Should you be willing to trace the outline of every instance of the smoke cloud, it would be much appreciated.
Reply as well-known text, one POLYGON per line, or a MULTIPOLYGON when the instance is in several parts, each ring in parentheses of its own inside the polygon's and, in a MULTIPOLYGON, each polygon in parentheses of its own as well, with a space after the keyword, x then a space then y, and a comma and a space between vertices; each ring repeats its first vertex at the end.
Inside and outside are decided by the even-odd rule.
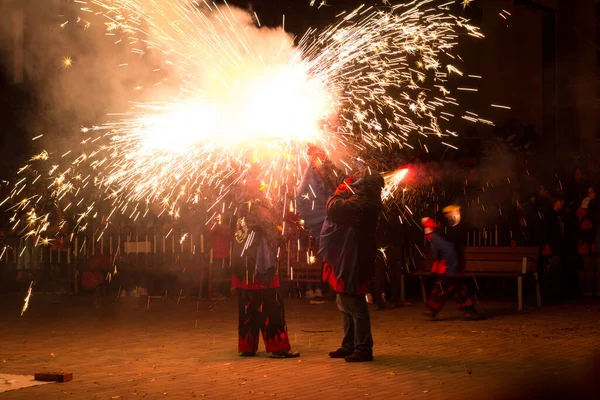
MULTIPOLYGON (((135 103, 208 96, 207 100, 215 102, 231 102, 239 93, 236 77, 253 70, 251 63, 272 62, 277 59, 282 65, 298 55, 293 45, 293 37, 282 30, 257 27, 253 16, 246 11, 232 7, 202 6, 204 18, 192 21, 200 24, 196 36, 181 33, 179 24, 188 23, 184 11, 192 7, 200 7, 196 1, 140 0, 131 3, 135 6, 122 14, 127 20, 115 19, 113 14, 105 8, 92 4, 75 3, 65 0, 42 1, 36 0, 24 0, 14 7, 15 14, 22 10, 24 25, 23 31, 24 71, 26 86, 35 94, 35 107, 29 111, 25 122, 30 137, 44 135, 37 143, 51 151, 63 152, 71 149, 87 136, 79 132, 83 126, 92 126, 120 117, 111 115, 129 111, 135 103), (151 10, 142 21, 140 10, 151 10), (235 59, 234 53, 248 57, 235 59), (215 55, 225 57, 215 62, 215 55), (188 93, 192 86, 197 93, 188 93), (128 26, 138 30, 128 32, 128 26)), ((6 46, 4 53, 12 54, 15 35, 19 34, 12 23, 4 23, 0 29, 0 42, 6 46)), ((10 56, 3 60, 10 71, 14 60, 10 56)))

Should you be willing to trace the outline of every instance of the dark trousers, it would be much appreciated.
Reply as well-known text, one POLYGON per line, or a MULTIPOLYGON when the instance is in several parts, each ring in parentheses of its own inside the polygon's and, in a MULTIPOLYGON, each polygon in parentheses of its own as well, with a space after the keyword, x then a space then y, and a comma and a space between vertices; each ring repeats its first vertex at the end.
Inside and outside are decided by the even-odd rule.
POLYGON ((470 312, 475 310, 474 303, 468 292, 468 290, 462 279, 458 278, 448 277, 444 275, 437 276, 437 278, 427 303, 428 308, 433 311, 439 312, 447 301, 451 298, 455 299, 457 307, 464 312, 470 312))
POLYGON ((542 261, 540 275, 543 293, 543 297, 547 299, 547 301, 556 301, 565 297, 565 281, 566 283, 563 260, 563 257, 559 256, 553 256, 542 261))
POLYGON ((386 299, 392 303, 397 304, 400 302, 400 288, 401 290, 400 280, 401 270, 403 259, 400 249, 396 247, 388 246, 387 259, 382 256, 379 252, 375 262, 375 274, 372 287, 374 302, 378 307, 383 308, 387 305, 383 298, 383 294, 387 292, 389 296, 386 299))
POLYGON ((259 335, 261 330, 267 352, 277 352, 291 350, 285 321, 283 301, 277 290, 273 288, 256 290, 247 290, 238 288, 239 322, 238 330, 239 334, 239 352, 250 352, 254 353, 258 351, 259 335))
POLYGON ((337 306, 341 313, 344 327, 344 336, 342 342, 342 349, 348 352, 372 353, 373 341, 371 331, 371 325, 367 301, 364 295, 351 295, 338 293, 336 297, 337 306))

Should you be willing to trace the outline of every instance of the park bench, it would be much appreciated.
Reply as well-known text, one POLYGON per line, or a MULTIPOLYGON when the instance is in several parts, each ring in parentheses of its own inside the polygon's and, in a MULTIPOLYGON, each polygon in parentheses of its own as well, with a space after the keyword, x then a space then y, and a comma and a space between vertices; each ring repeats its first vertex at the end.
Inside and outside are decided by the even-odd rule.
MULTIPOLYGON (((539 249, 535 247, 467 247, 464 254, 465 262, 462 274, 466 277, 472 277, 477 285, 477 277, 496 278, 517 278, 518 310, 521 311, 523 307, 523 278, 531 276, 535 282, 537 306, 541 306, 541 297, 538 272, 538 259, 539 249)), ((418 268, 413 271, 408 271, 408 275, 419 275, 423 300, 425 303, 427 295, 425 287, 424 277, 431 275, 430 270, 434 260, 425 256, 424 262, 418 264, 418 268)))

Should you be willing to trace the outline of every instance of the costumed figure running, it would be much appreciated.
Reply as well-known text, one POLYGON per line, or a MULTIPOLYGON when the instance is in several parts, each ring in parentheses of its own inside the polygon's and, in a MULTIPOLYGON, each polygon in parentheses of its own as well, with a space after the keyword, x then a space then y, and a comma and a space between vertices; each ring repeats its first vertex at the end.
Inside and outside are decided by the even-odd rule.
POLYGON ((452 205, 443 209, 447 222, 446 235, 441 234, 439 224, 431 218, 422 218, 425 235, 431 244, 435 253, 434 261, 432 267, 432 273, 435 277, 435 283, 428 299, 426 315, 432 318, 436 317, 448 299, 454 297, 457 306, 467 320, 478 320, 484 317, 478 312, 465 284, 462 280, 461 274, 464 263, 464 232, 460 223, 460 206, 452 205))

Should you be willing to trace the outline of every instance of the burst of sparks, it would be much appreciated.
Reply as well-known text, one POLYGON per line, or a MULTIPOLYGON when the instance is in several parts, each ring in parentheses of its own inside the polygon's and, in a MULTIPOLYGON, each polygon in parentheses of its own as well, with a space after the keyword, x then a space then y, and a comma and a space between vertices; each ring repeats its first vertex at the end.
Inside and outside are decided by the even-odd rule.
POLYGON ((31 281, 28 291, 27 295, 25 298, 23 307, 21 312, 21 316, 23 316, 29 305, 29 303, 32 292, 33 281, 31 281))
MULTIPOLYGON (((135 86, 134 91, 145 91, 154 101, 132 102, 132 109, 112 115, 106 123, 82 129, 81 152, 67 151, 58 163, 44 151, 21 170, 10 195, 13 229, 34 238, 36 244, 49 242, 43 235, 51 224, 47 203, 75 216, 74 232, 86 230, 88 219, 98 217, 107 228, 115 214, 137 221, 158 205, 162 213, 178 218, 182 204, 198 202, 211 191, 219 202, 254 164, 259 164, 265 197, 276 198, 292 192, 302 171, 303 153, 307 143, 316 143, 332 155, 342 153, 349 159, 365 153, 408 147, 411 134, 435 137, 456 136, 442 127, 440 119, 449 122, 451 113, 441 114, 445 108, 458 106, 457 99, 450 96, 455 90, 473 91, 477 89, 453 87, 450 74, 460 78, 463 74, 454 64, 457 58, 452 53, 458 42, 459 31, 476 38, 484 37, 467 19, 447 12, 449 1, 423 0, 388 6, 383 10, 363 5, 341 16, 337 22, 321 32, 310 30, 297 44, 282 30, 264 31, 252 25, 253 16, 235 8, 193 1, 94 0, 81 2, 81 12, 102 17, 111 40, 129 44, 133 57, 152 53, 163 61, 160 70, 168 74, 152 84, 135 86), (176 95, 164 96, 156 88, 166 85, 174 86, 176 95), (35 194, 20 198, 26 187, 35 194), (103 211, 100 204, 110 204, 109 211, 103 211)), ((407 172, 403 170, 387 175, 384 200, 393 195, 407 172)), ((455 119, 486 121, 466 114, 455 119)), ((65 67, 73 65, 70 56, 62 60, 65 67)), ((77 23, 90 24, 81 17, 77 23)), ((118 65, 127 68, 127 61, 118 65)))
POLYGON ((62 64, 64 68, 68 68, 72 66, 72 62, 73 62, 71 57, 69 56, 65 57, 64 57, 62 61, 62 64))
POLYGON ((403 168, 396 171, 389 173, 384 176, 385 185, 381 195, 382 199, 384 202, 390 199, 395 196, 399 188, 399 186, 404 180, 409 171, 409 168, 403 168))

